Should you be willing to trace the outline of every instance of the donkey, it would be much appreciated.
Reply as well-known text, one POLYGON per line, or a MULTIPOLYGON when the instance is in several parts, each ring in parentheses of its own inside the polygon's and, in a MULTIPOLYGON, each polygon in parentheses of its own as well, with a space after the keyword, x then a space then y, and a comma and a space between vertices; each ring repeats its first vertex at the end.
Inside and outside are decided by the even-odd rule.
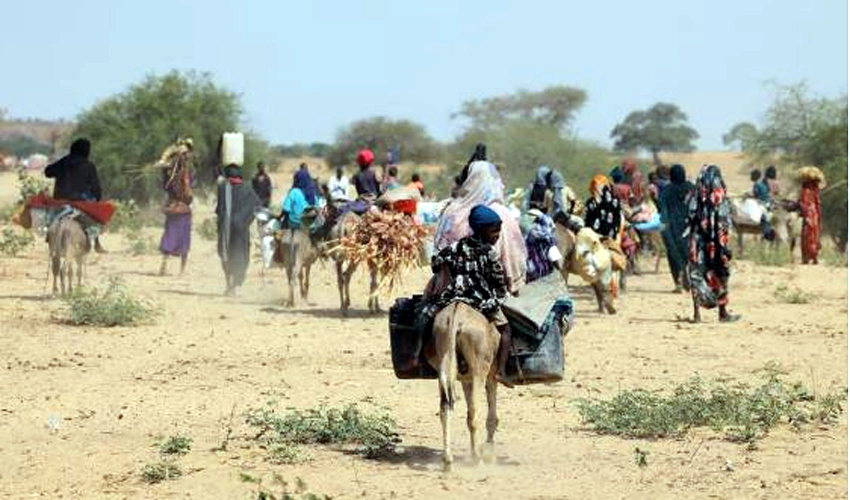
MULTIPOLYGON (((359 265, 347 259, 343 252, 336 248, 344 237, 349 236, 362 218, 354 213, 349 211, 342 215, 331 229, 327 240, 323 245, 323 251, 334 260, 335 264, 341 311, 344 316, 348 313, 351 304, 350 295, 350 282, 359 265)), ((368 267, 370 279, 370 284, 368 304, 369 312, 374 314, 380 312, 378 293, 379 280, 377 267, 370 263, 368 267)))
POLYGON ((76 265, 77 287, 81 286, 83 270, 86 257, 90 250, 90 244, 81 223, 72 216, 65 216, 53 222, 48 229, 48 236, 49 252, 53 277, 53 294, 60 292, 57 286, 57 277, 61 284, 61 291, 63 295, 72 291, 74 265, 76 265))
POLYGON ((612 265, 609 251, 591 229, 582 229, 587 236, 587 242, 577 243, 577 234, 560 223, 556 223, 556 236, 559 250, 562 256, 560 271, 566 285, 568 286, 569 274, 575 274, 580 276, 593 288, 597 301, 599 313, 617 314, 609 289, 610 281, 606 283, 606 277, 612 276, 612 280, 618 279, 612 265), (608 258, 598 259, 597 256, 608 258))
POLYGON ((497 355, 500 339, 499 331, 480 313, 462 302, 454 302, 439 312, 435 317, 433 329, 436 353, 427 360, 438 372, 440 399, 440 413, 443 441, 443 462, 446 470, 450 470, 453 460, 450 435, 450 420, 456 399, 454 387, 455 379, 461 380, 467 405, 467 425, 470 436, 471 455, 474 462, 479 463, 482 459, 482 448, 478 434, 480 426, 478 407, 481 392, 486 392, 488 411, 486 422, 487 435, 486 442, 488 446, 493 446, 498 423, 496 409, 498 360, 497 355), (462 356, 467 368, 464 374, 458 372, 457 356, 462 356))

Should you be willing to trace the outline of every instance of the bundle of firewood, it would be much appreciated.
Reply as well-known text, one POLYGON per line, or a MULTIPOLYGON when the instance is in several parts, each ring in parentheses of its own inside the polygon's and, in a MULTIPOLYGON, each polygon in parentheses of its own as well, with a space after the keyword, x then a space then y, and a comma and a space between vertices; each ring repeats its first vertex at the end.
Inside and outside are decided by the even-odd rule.
POLYGON ((425 226, 417 224, 408 216, 402 213, 372 210, 366 213, 353 229, 351 233, 340 240, 339 249, 351 263, 359 264, 364 263, 377 269, 380 277, 379 290, 389 292, 399 281, 403 272, 419 265, 424 242, 430 231, 425 226))

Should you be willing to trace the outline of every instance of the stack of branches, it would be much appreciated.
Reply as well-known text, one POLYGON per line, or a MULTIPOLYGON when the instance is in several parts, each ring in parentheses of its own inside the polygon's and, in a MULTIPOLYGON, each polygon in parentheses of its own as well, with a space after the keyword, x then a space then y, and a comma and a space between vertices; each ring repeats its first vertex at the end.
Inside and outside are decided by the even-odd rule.
POLYGON ((425 240, 430 232, 425 226, 417 224, 407 215, 396 212, 372 210, 366 213, 348 236, 342 237, 338 248, 349 262, 353 264, 365 263, 376 268, 381 278, 378 291, 390 292, 400 280, 403 272, 419 265, 425 240))

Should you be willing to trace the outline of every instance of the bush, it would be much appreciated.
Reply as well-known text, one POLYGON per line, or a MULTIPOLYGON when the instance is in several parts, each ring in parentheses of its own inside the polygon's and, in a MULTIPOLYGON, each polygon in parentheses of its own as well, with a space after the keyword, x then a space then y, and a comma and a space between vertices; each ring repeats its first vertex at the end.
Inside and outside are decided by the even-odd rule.
POLYGON ((21 205, 30 198, 42 192, 47 191, 51 188, 52 184, 47 178, 30 175, 23 167, 18 167, 16 171, 19 193, 18 204, 21 205))
POLYGON ((160 444, 159 450, 161 455, 185 455, 191 450, 193 441, 192 437, 177 435, 175 436, 171 436, 160 444))
POLYGON ((103 293, 96 288, 79 287, 73 290, 71 294, 64 299, 69 307, 67 322, 74 325, 83 325, 109 327, 135 325, 150 319, 159 313, 157 308, 148 302, 133 297, 120 280, 112 277, 103 293))
POLYGON ((218 235, 217 230, 217 222, 215 218, 209 218, 202 221, 202 222, 198 227, 198 234, 205 240, 209 241, 213 241, 217 240, 218 235))
POLYGON ((162 461, 152 464, 146 464, 142 472, 142 477, 145 482, 150 484, 154 484, 165 481, 177 479, 182 476, 182 471, 180 467, 175 464, 162 461))
POLYGON ((610 400, 584 399, 578 401, 578 409, 582 419, 594 432, 634 438, 658 438, 681 435, 692 427, 708 427, 725 433, 726 439, 737 442, 752 442, 766 435, 770 429, 785 420, 798 428, 807 422, 832 423, 842 411, 841 403, 846 397, 840 393, 830 394, 817 398, 799 382, 790 384, 782 380, 782 373, 773 365, 763 370, 762 384, 752 389, 747 384, 716 381, 710 384, 698 377, 678 386, 667 396, 641 389, 623 391, 610 400))
POLYGON ((135 233, 141 230, 143 226, 143 220, 138 206, 134 200, 130 199, 125 201, 115 200, 116 209, 114 214, 108 225, 110 231, 117 232, 125 231, 129 234, 135 233))
POLYGON ((785 284, 778 286, 774 292, 774 296, 781 301, 788 304, 807 304, 815 297, 811 294, 803 291, 797 287, 792 287, 790 288, 785 284))
MULTIPOLYGON (((246 422, 259 430, 258 438, 262 438, 265 446, 273 450, 284 450, 286 458, 292 456, 293 452, 288 447, 298 444, 355 445, 358 453, 368 457, 374 457, 393 450, 396 444, 400 442, 396 421, 385 412, 373 413, 364 413, 354 403, 342 408, 328 408, 324 406, 308 410, 289 409, 285 415, 279 415, 271 404, 265 407, 248 411, 246 415, 246 422)), ((280 455, 281 451, 274 454, 280 455)))
POLYGON ((0 236, 0 254, 11 257, 16 257, 33 245, 35 240, 33 235, 28 231, 22 229, 18 229, 10 227, 4 227, 0 236))

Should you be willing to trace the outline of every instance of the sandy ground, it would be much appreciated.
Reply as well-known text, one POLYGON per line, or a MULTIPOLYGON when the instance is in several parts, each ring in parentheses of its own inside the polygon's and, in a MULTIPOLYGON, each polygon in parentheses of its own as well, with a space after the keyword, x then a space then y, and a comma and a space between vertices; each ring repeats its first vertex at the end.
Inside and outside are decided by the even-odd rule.
MULTIPOLYGON (((46 245, 41 242, 24 256, 0 260, 0 351, 5 355, 0 370, 0 498, 257 498, 257 485, 240 481, 240 473, 263 478, 267 486, 276 472, 290 482, 302 477, 311 492, 342 498, 525 498, 842 498, 847 496, 847 416, 838 425, 797 432, 781 425, 751 451, 701 430, 680 439, 634 440, 598 436, 583 429, 573 402, 580 397, 607 397, 629 388, 664 389, 695 374, 754 381, 753 371, 772 361, 780 362, 794 378, 820 392, 847 387, 847 269, 825 267, 758 268, 746 261, 736 262, 732 284, 732 309, 745 317, 739 324, 719 325, 711 313, 701 326, 681 321, 691 312, 688 297, 670 293, 671 281, 665 272, 632 278, 616 317, 599 316, 586 286, 574 286, 578 324, 565 340, 567 375, 563 382, 500 391, 496 462, 478 467, 470 465, 462 402, 453 420, 453 444, 458 465, 449 475, 441 472, 437 381, 399 381, 391 371, 386 315, 367 316, 364 275, 357 275, 355 311, 347 320, 339 317, 336 285, 329 266, 316 268, 309 302, 289 311, 280 306, 284 291, 280 271, 273 272, 265 285, 254 263, 242 298, 226 300, 214 243, 196 236, 187 275, 183 276, 157 276, 158 255, 130 256, 122 236, 110 233, 104 240, 113 253, 92 260, 85 281, 95 285, 114 275, 123 278, 134 293, 156 300, 164 313, 154 324, 130 328, 71 327, 56 322, 63 303, 50 297, 46 274, 46 245), (270 397, 295 407, 370 401, 390 408, 404 439, 396 459, 376 461, 320 447, 308 448, 309 461, 294 465, 273 465, 265 460, 266 453, 245 439, 251 432, 243 423, 245 410, 263 405, 270 397), (157 438, 180 433, 194 438, 194 449, 179 462, 187 474, 174 481, 149 486, 139 478, 143 465, 157 461, 157 438), (808 305, 779 303, 773 292, 781 284, 790 284, 818 297, 808 305), (210 451, 223 440, 232 413, 233 434, 227 451, 210 451), (635 466, 634 447, 649 451, 647 468, 635 466)), ((416 271, 395 294, 404 295, 420 289, 428 276, 416 271)), ((197 206, 196 227, 211 214, 209 204, 197 206)), ((145 234, 156 241, 160 230, 150 227, 145 234)))

